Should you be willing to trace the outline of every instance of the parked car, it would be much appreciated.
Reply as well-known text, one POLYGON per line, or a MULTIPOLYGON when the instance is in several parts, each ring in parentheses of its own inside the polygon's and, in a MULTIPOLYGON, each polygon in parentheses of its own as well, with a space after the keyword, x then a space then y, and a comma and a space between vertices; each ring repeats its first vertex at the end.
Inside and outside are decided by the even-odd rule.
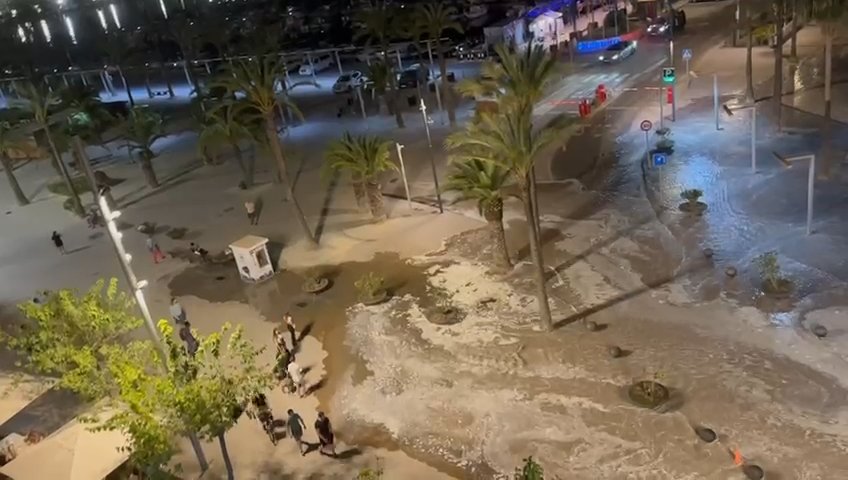
POLYGON ((347 93, 358 87, 363 86, 366 81, 366 77, 359 71, 354 70, 344 73, 338 77, 332 88, 333 92, 337 94, 347 93))
MULTIPOLYGON (((671 28, 668 16, 663 16, 652 21, 648 26, 646 30, 647 34, 651 36, 663 36, 671 33, 671 28)), ((674 32, 678 32, 684 29, 686 22, 686 16, 684 10, 676 10, 673 16, 674 18, 674 23, 673 28, 674 32)))
POLYGON ((636 51, 637 41, 622 41, 608 47, 599 57, 600 62, 608 63, 618 61, 630 56, 636 51))
POLYGON ((417 88, 420 83, 427 83, 430 78, 430 73, 428 69, 420 64, 413 64, 402 71, 398 76, 398 88, 417 88))
POLYGON ((313 56, 311 59, 311 64, 308 58, 304 58, 298 71, 299 75, 312 75, 313 73, 317 73, 328 68, 332 65, 332 59, 330 55, 324 54, 323 55, 313 56))

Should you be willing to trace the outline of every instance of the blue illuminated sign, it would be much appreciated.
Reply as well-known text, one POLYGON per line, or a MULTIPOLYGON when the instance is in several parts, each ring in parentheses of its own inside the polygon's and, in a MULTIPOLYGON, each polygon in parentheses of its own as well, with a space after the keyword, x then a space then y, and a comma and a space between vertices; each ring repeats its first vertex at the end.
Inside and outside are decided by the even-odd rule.
POLYGON ((618 37, 613 37, 595 40, 579 41, 577 44, 577 49, 578 53, 589 53, 604 50, 611 46, 622 42, 621 38, 617 36, 618 37))

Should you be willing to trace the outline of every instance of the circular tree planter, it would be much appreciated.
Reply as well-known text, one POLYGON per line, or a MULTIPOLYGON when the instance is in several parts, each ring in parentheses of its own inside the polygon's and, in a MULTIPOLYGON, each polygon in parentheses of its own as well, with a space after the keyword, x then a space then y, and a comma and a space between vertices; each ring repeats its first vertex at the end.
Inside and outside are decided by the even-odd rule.
POLYGON ((707 427, 699 426, 694 428, 695 433, 699 438, 706 443, 711 443, 715 441, 718 437, 715 431, 707 427))
POLYGON ((585 326, 588 331, 593 332, 599 331, 602 328, 596 322, 592 321, 587 321, 586 323, 585 321, 585 326))
POLYGON ((301 288, 303 292, 308 293, 314 294, 319 293, 325 290, 329 287, 330 283, 329 279, 324 277, 318 277, 316 278, 310 278, 304 281, 301 288))
POLYGON ((708 207, 706 203, 698 201, 696 202, 687 202, 689 201, 683 203, 678 206, 679 210, 683 212, 700 216, 706 211, 708 207))
POLYGON ((371 306, 380 304, 386 301, 390 296, 388 291, 383 289, 376 292, 370 295, 364 295, 360 297, 360 302, 367 306, 371 306))
POLYGON ((812 326, 811 330, 814 335, 818 338, 824 338, 828 335, 828 331, 826 327, 822 325, 818 324, 812 326))
POLYGON ((731 266, 730 266, 725 269, 725 273, 728 277, 732 278, 736 276, 738 272, 736 268, 731 266))
POLYGON ((461 310, 452 306, 439 306, 431 309, 426 318, 432 323, 439 325, 452 325, 458 323, 464 319, 465 313, 461 310))
POLYGON ((791 281, 782 277, 776 283, 766 282, 762 282, 762 291, 767 295, 774 298, 786 298, 792 295, 793 285, 791 281))
POLYGON ((669 398, 669 391, 665 386, 657 382, 646 380, 633 383, 628 389, 628 397, 633 403, 641 407, 648 408, 655 408, 666 402, 669 398))
POLYGON ((609 347, 608 348, 608 354, 613 358, 621 358, 624 354, 623 350, 620 347, 616 346, 611 346, 609 347))
POLYGON ((765 480, 765 473, 763 469, 757 465, 752 464, 746 465, 742 468, 743 473, 747 479, 752 480, 765 480))

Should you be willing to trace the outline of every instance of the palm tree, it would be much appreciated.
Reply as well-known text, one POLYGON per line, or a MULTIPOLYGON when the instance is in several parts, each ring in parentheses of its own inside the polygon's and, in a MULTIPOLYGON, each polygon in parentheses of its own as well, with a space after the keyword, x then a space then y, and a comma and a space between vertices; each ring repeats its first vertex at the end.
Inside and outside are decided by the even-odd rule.
POLYGON ((84 210, 78 194, 75 190, 66 166, 57 148, 52 135, 50 125, 51 121, 50 110, 59 104, 59 99, 56 94, 50 91, 43 82, 27 82, 19 85, 18 95, 27 102, 32 113, 34 121, 44 133, 49 146, 54 167, 62 178, 69 193, 74 212, 81 216, 85 215, 84 210))
POLYGON ((106 61, 107 65, 114 67, 118 74, 125 89, 130 107, 135 107, 135 101, 130 87, 127 81, 120 63, 125 59, 127 54, 130 50, 130 43, 125 32, 118 30, 114 30, 107 33, 101 48, 106 57, 106 61))
POLYGON ((367 38, 369 42, 374 41, 381 47, 383 62, 388 71, 388 88, 389 92, 388 101, 389 108, 394 111, 398 128, 404 128, 405 124, 398 101, 399 94, 397 88, 397 80, 393 72, 392 64, 389 58, 389 40, 397 33, 402 23, 397 21, 396 12, 387 7, 386 3, 383 1, 376 5, 371 5, 371 8, 361 11, 357 17, 362 26, 360 31, 354 36, 358 38, 367 38))
POLYGON ((825 101, 824 114, 825 118, 829 120, 831 116, 832 60, 833 54, 833 41, 839 28, 843 28, 848 21, 848 1, 844 0, 814 0, 813 9, 813 16, 818 24, 825 41, 825 67, 824 78, 825 101))
POLYGON ((495 163, 487 163, 474 159, 454 163, 454 171, 449 175, 446 189, 461 192, 463 198, 477 201, 478 210, 487 222, 491 239, 494 246, 493 252, 493 261, 497 267, 506 270, 510 269, 512 265, 507 248, 503 223, 503 188, 509 180, 510 173, 502 165, 495 163))
POLYGON ((346 132, 343 137, 333 142, 327 151, 325 167, 327 171, 336 172, 346 171, 350 173, 357 204, 361 204, 362 197, 367 196, 369 206, 372 216, 377 219, 385 218, 383 196, 379 179, 380 175, 387 171, 397 170, 397 166, 390 160, 389 149, 392 142, 375 136, 352 136, 346 132))
POLYGON ((253 154, 245 161, 239 142, 248 139, 255 139, 262 133, 261 126, 252 121, 243 114, 244 110, 233 104, 224 104, 206 113, 205 119, 198 136, 198 148, 202 153, 225 146, 231 147, 236 161, 242 173, 242 181, 247 188, 253 186, 255 160, 253 154))
POLYGON ((440 77, 436 85, 440 90, 442 100, 447 108, 450 125, 454 127, 456 120, 455 107, 452 90, 447 82, 447 60, 441 40, 442 35, 447 31, 463 32, 461 25, 453 19, 458 13, 455 7, 445 5, 442 1, 421 5, 418 9, 419 19, 429 38, 435 45, 440 71, 440 77))
POLYGON ((0 163, 4 171, 10 186, 15 196, 18 205, 23 206, 30 203, 23 191, 15 175, 13 162, 9 155, 9 150, 15 148, 22 140, 13 134, 10 124, 7 121, 0 124, 0 163))
POLYGON ((224 88, 232 95, 238 94, 244 97, 244 101, 237 110, 248 116, 254 116, 261 122, 267 144, 277 165, 278 172, 282 178, 287 197, 292 203, 296 216, 305 236, 311 244, 317 245, 317 241, 308 224, 302 209, 295 195, 281 143, 277 133, 275 117, 278 108, 287 108, 299 114, 298 110, 288 96, 278 96, 275 90, 278 81, 284 74, 281 60, 275 56, 266 56, 255 61, 234 61, 229 67, 212 85, 224 88))
POLYGON ((137 150, 141 167, 149 187, 157 188, 159 184, 152 162, 156 155, 152 148, 153 144, 159 139, 164 137, 164 121, 160 115, 144 107, 134 107, 124 124, 123 135, 127 142, 131 153, 137 150))
POLYGON ((784 28, 786 21, 787 0, 772 0, 772 12, 775 31, 774 60, 773 99, 778 130, 782 129, 782 111, 783 87, 784 83, 783 74, 783 46, 786 40, 784 36, 784 28))
POLYGON ((391 75, 390 68, 381 60, 373 60, 368 67, 368 79, 373 83, 373 92, 376 94, 378 103, 378 114, 381 108, 381 103, 385 103, 387 107, 387 110, 392 111, 389 107, 389 101, 386 95, 386 91, 389 80, 389 76, 391 75))
POLYGON ((753 72, 753 48, 755 41, 759 41, 771 37, 772 26, 765 12, 761 12, 758 16, 752 16, 752 5, 746 6, 746 16, 744 26, 747 37, 746 54, 746 90, 745 99, 748 104, 754 104, 755 98, 753 72))
POLYGON ((511 53, 501 45, 495 50, 500 58, 500 63, 488 62, 483 66, 480 80, 460 84, 460 91, 467 95, 485 92, 494 95, 498 104, 498 113, 481 113, 479 121, 470 123, 465 130, 449 136, 445 144, 454 151, 454 157, 497 164, 510 172, 519 188, 526 215, 532 260, 534 264, 537 283, 537 297, 539 304, 541 325, 548 330, 553 326, 545 285, 544 262, 542 256, 534 171, 537 154, 544 148, 561 137, 566 125, 564 118, 558 118, 541 128, 533 126, 533 107, 543 96, 557 69, 555 59, 540 47, 529 48, 523 53, 511 53))

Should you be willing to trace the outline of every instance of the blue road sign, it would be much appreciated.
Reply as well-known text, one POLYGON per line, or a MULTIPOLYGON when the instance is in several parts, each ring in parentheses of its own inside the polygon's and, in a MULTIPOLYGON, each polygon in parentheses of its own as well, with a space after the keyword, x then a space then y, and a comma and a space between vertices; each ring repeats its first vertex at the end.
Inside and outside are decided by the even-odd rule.
POLYGON ((686 49, 683 49, 682 56, 683 59, 688 60, 692 58, 693 54, 692 55, 692 50, 688 48, 684 48, 686 49))
POLYGON ((661 166, 666 164, 667 162, 667 158, 666 154, 662 153, 656 153, 656 152, 652 154, 652 161, 654 166, 661 166))

